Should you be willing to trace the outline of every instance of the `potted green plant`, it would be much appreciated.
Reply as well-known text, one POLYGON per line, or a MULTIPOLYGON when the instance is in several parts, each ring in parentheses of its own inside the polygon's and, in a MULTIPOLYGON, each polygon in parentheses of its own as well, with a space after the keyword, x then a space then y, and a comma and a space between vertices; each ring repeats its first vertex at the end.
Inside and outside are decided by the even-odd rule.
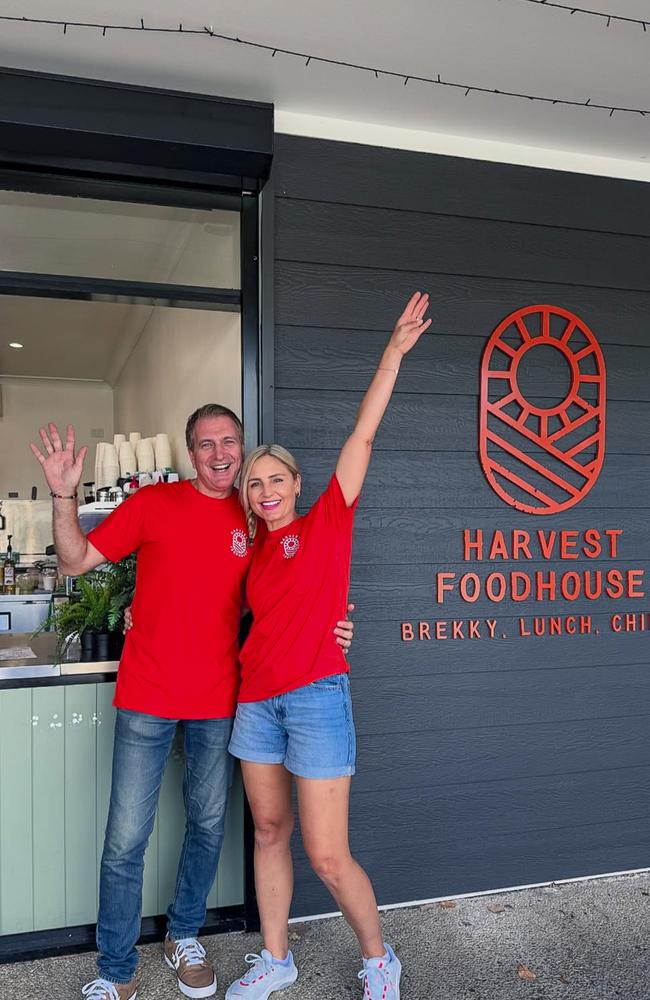
POLYGON ((80 576, 77 581, 78 591, 66 602, 53 607, 42 628, 55 631, 57 635, 57 655, 61 660, 70 643, 76 638, 80 639, 82 661, 105 660, 119 657, 123 640, 122 633, 124 609, 132 600, 135 583, 135 556, 130 556, 118 563, 80 576))
POLYGON ((109 658, 119 659, 124 642, 124 609, 132 603, 135 588, 136 566, 136 555, 131 555, 116 563, 111 565, 108 574, 109 578, 107 582, 110 594, 110 599, 107 622, 109 636, 108 643, 109 658))

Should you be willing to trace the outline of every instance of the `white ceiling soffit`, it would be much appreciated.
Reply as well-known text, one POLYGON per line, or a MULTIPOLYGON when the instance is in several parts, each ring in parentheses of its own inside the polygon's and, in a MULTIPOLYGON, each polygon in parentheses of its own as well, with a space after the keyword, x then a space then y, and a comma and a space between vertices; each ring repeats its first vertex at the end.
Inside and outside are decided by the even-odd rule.
POLYGON ((135 345, 152 312, 152 307, 141 305, 55 300, 25 297, 0 296, 0 377, 58 378, 107 381, 112 384, 135 345), (13 341, 23 344, 22 349, 12 349, 8 344, 13 341))
MULTIPOLYGON (((0 62, 11 66, 275 102, 279 129, 370 142, 650 180, 650 116, 555 105, 436 86, 323 63, 228 42, 202 35, 161 34, 67 27, 3 23, 0 34, 0 62)), ((394 72, 410 77, 423 76, 496 90, 643 110, 650 106, 650 31, 637 24, 602 19, 523 0, 330 0, 325 4, 293 0, 222 0, 218 2, 147 0, 136 6, 119 0, 108 3, 66 0, 3 0, 0 13, 60 20, 139 25, 141 16, 147 26, 204 28, 271 46, 394 72)), ((650 18, 649 0, 584 0, 583 7, 627 18, 650 18)))

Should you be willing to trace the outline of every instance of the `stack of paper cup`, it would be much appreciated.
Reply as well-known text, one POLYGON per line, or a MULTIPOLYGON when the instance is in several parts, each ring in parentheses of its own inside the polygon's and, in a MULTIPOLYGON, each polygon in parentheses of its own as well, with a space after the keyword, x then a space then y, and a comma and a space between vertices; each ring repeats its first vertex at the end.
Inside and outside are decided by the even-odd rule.
POLYGON ((99 442, 96 449, 95 476, 95 486, 96 490, 103 487, 108 487, 115 486, 119 477, 120 471, 117 449, 114 444, 103 442, 99 442))
POLYGON ((154 449, 150 439, 146 438, 137 442, 136 447, 136 455, 138 472, 145 473, 152 473, 155 469, 154 449))
POLYGON ((137 443, 141 440, 142 436, 140 432, 129 432, 129 441, 135 452, 137 445, 137 443))
POLYGON ((94 475, 95 489, 101 488, 104 485, 101 479, 103 472, 102 454, 105 450, 107 446, 107 442, 98 442, 96 446, 95 457, 95 464, 94 475))
POLYGON ((113 444, 119 452, 119 446, 126 441, 126 435, 117 433, 114 435, 113 444))
POLYGON ((130 442, 124 441, 119 448, 119 468, 121 477, 132 475, 137 471, 137 464, 134 450, 130 442))
POLYGON ((170 442, 167 434, 160 433, 155 436, 154 448, 155 454, 155 468, 160 470, 172 467, 172 460, 170 442))
POLYGON ((120 473, 120 468, 117 448, 113 445, 107 443, 105 450, 102 454, 102 459, 104 470, 105 486, 116 486, 120 473))

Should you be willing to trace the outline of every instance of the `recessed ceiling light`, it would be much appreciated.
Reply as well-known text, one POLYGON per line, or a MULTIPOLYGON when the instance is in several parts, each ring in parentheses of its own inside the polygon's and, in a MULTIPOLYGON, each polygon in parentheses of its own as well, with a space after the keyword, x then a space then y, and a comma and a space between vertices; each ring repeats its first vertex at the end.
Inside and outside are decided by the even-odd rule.
POLYGON ((17 342, 10 342, 9 345, 10 347, 15 349, 19 349, 23 348, 24 344, 17 342))

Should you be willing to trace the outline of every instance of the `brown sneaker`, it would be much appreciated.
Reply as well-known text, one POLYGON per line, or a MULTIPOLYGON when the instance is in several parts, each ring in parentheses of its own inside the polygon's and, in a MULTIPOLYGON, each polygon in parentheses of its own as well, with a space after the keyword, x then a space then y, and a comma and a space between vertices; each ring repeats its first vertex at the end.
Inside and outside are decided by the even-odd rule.
POLYGON ((197 1000, 215 995, 217 987, 217 981, 213 968, 206 959, 206 952, 196 938, 186 938, 177 941, 172 939, 168 935, 164 942, 164 957, 166 964, 176 972, 178 988, 186 996, 197 1000))
POLYGON ((82 988, 82 995, 85 1000, 136 1000, 137 995, 136 982, 135 978, 125 984, 113 983, 102 978, 90 982, 82 988))

